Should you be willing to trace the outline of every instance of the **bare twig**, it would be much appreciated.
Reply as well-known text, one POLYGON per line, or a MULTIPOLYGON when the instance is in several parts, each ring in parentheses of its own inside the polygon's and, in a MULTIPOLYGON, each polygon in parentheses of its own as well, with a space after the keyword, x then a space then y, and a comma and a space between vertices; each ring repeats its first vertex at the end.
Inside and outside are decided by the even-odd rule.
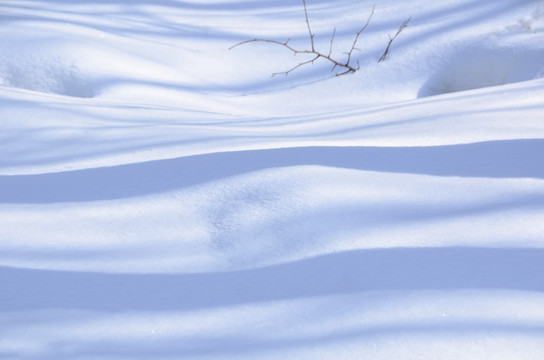
POLYGON ((389 50, 392 43, 402 31, 406 28, 408 24, 411 19, 411 17, 406 20, 403 23, 399 28, 396 34, 392 37, 389 34, 389 41, 387 46, 383 54, 379 60, 377 61, 380 62, 386 59, 387 55, 389 54, 389 50))
POLYGON ((263 42, 272 43, 284 46, 288 48, 290 50, 294 52, 298 52, 298 50, 296 50, 290 46, 288 44, 290 40, 289 38, 286 42, 282 42, 274 40, 263 39, 255 38, 257 39, 253 39, 240 42, 230 47, 228 50, 232 50, 234 48, 247 43, 254 42, 263 42))
POLYGON ((312 51, 315 51, 314 42, 314 35, 311 30, 307 9, 306 2, 305 0, 301 0, 303 1, 304 10, 305 14, 305 18, 306 22, 310 37, 312 51))
POLYGON ((334 68, 338 66, 347 68, 349 72, 353 72, 357 70, 346 63, 341 63, 329 56, 313 50, 298 50, 292 47, 288 44, 290 40, 288 40, 285 42, 275 41, 277 40, 260 39, 256 38, 256 39, 247 40, 236 44, 229 48, 229 50, 241 45, 252 42, 264 42, 276 44, 281 45, 285 47, 289 50, 295 55, 300 54, 312 54, 315 56, 311 60, 300 63, 294 67, 287 71, 274 73, 273 72, 272 77, 279 75, 288 75, 289 73, 303 65, 314 63, 317 59, 322 58, 326 59, 330 61, 334 64, 334 68))
MULTIPOLYGON (((301 50, 293 48, 289 44, 290 39, 284 42, 273 40, 257 38, 240 42, 229 48, 230 50, 238 46, 252 42, 263 42, 275 44, 283 46, 293 53, 295 56, 299 54, 309 54, 314 55, 312 59, 300 63, 286 71, 282 72, 273 73, 272 77, 279 75, 286 75, 302 66, 313 63, 320 58, 330 61, 333 65, 331 72, 339 67, 344 69, 344 71, 336 74, 338 76, 358 71, 360 67, 357 60, 357 67, 351 64, 353 52, 360 49, 357 48, 357 43, 361 34, 368 26, 374 14, 375 7, 373 6, 371 13, 363 27, 357 32, 351 47, 349 51, 345 53, 347 57, 345 61, 339 61, 332 57, 333 45, 336 33, 336 26, 334 29, 330 42, 328 54, 325 54, 315 49, 314 39, 315 35, 311 29, 307 8, 306 0, 302 0, 307 28, 310 39, 311 50, 301 50)), ((407 20, 401 28, 395 37, 390 40, 390 44, 398 34, 407 25, 407 20)), ((387 53, 389 46, 388 46, 385 53, 387 53)))
POLYGON ((298 68, 302 66, 308 64, 313 63, 321 56, 317 55, 314 58, 305 62, 300 63, 294 67, 289 70, 284 72, 280 72, 274 73, 271 75, 273 77, 279 75, 283 75, 287 76, 289 73, 298 68))
POLYGON ((333 32, 330 42, 330 47, 328 56, 330 57, 332 55, 332 51, 333 43, 336 32, 336 28, 335 26, 333 32))
POLYGON ((370 16, 368 18, 366 23, 357 33, 351 48, 349 52, 346 54, 348 55, 347 62, 348 64, 351 60, 351 56, 354 50, 360 50, 356 48, 356 45, 358 41, 360 35, 368 26, 370 22, 370 21, 374 14, 375 6, 373 6, 372 9, 370 16))

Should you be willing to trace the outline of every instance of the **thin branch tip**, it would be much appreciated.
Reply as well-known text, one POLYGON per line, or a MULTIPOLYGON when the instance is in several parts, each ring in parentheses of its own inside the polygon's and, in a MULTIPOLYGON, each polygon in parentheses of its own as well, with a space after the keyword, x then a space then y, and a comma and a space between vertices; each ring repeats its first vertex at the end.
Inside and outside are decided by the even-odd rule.
POLYGON ((390 34, 388 34, 389 38, 389 41, 387 46, 384 52, 378 61, 379 62, 380 62, 384 61, 389 53, 390 47, 393 42, 402 31, 406 28, 408 24, 411 19, 411 17, 407 18, 409 19, 404 20, 404 21, 399 27, 396 34, 395 34, 392 38, 390 34))

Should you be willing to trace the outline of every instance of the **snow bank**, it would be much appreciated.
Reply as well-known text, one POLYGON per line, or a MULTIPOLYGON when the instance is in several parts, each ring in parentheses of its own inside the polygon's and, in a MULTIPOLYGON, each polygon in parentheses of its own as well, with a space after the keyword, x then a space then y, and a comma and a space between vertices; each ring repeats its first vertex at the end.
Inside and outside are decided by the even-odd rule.
MULTIPOLYGON (((2 2, 0 56, 0 357, 10 359, 167 359, 176 358, 399 359, 542 359, 544 351, 544 161, 543 6, 532 0, 388 1, 380 2, 355 54, 362 68, 350 76, 334 77, 327 62, 306 65, 285 77, 269 77, 308 59, 301 54, 295 57, 272 44, 255 43, 227 50, 239 41, 259 37, 285 41, 301 49, 310 44, 301 2, 272 1, 19 0, 2 2), (387 61, 377 63, 391 35, 409 15, 413 20, 393 44, 387 61)), ((369 15, 373 2, 307 0, 315 46, 328 51, 334 26, 338 26, 332 50, 340 57, 369 15)))

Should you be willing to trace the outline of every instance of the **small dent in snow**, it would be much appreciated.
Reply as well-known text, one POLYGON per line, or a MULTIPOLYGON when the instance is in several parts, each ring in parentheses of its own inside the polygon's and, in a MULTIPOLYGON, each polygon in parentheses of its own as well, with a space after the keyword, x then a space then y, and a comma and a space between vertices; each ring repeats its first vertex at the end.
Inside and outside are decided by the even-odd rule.
POLYGON ((481 46, 474 46, 458 52, 442 65, 421 88, 418 94, 418 98, 501 85, 536 79, 544 76, 544 50, 539 49, 511 48, 506 47, 492 48, 481 46))
POLYGON ((76 63, 72 60, 66 60, 59 56, 45 56, 37 54, 21 53, 16 55, 12 54, 10 55, 0 56, 0 84, 34 91, 57 94, 74 97, 89 98, 95 95, 94 90, 86 77, 80 70, 76 63))

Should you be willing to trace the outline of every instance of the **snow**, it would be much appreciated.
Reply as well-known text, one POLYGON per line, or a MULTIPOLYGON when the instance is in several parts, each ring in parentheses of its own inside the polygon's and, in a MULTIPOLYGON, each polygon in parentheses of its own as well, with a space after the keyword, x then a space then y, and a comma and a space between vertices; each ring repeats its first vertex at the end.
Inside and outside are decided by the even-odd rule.
POLYGON ((238 42, 258 38, 286 41, 300 50, 311 46, 301 0, 154 0, 4 0, 0 5, 0 264, 0 359, 485 359, 544 359, 544 5, 536 0, 342 1, 306 0, 316 47, 327 53, 336 26, 332 56, 341 59, 376 4, 374 14, 353 55, 362 67, 356 73, 335 77, 331 63, 321 59, 283 76, 270 77, 312 57, 295 56, 280 45, 256 42, 228 49, 238 42), (391 36, 410 15, 410 24, 395 40, 385 61, 377 63, 391 36))

